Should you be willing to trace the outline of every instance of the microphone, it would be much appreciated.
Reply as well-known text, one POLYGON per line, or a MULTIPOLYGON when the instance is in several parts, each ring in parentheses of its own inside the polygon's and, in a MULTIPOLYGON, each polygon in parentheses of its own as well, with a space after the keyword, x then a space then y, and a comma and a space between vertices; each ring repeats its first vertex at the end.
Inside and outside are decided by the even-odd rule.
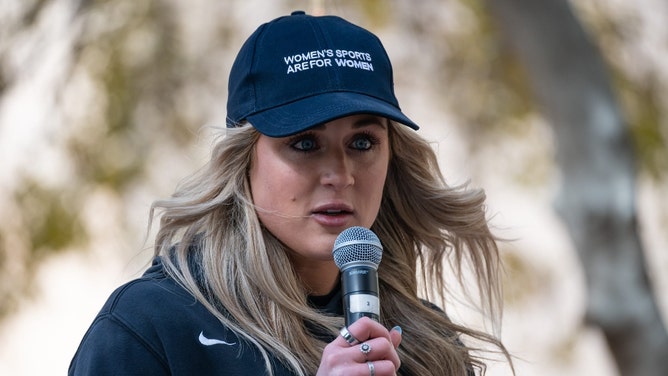
POLYGON ((356 226, 342 231, 335 240, 333 251, 334 260, 337 266, 341 270, 342 290, 345 320, 345 325, 348 326, 362 317, 368 317, 379 322, 380 310, 378 295, 378 284, 377 269, 382 257, 383 248, 376 234, 367 228, 356 226))

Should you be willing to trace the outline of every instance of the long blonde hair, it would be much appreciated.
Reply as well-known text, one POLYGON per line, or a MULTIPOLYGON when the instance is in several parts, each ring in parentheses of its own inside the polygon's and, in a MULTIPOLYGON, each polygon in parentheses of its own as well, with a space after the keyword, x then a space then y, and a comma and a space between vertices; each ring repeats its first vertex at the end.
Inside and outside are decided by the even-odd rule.
MULTIPOLYGON (((343 324, 343 318, 324 315, 307 304, 307 291, 298 279, 283 245, 261 226, 252 203, 248 171, 259 133, 249 124, 230 130, 214 147, 211 158, 207 165, 182 183, 171 198, 154 202, 150 215, 160 214, 160 227, 156 236, 155 255, 161 256, 167 272, 199 300, 214 315, 241 338, 258 348, 271 375, 271 354, 299 375, 316 374, 325 343, 311 334, 309 327, 336 335, 343 324), (198 271, 191 267, 193 262, 201 264, 198 271)), ((384 245, 383 260, 378 269, 383 324, 389 327, 400 325, 404 330, 400 353, 403 375, 465 375, 471 365, 484 370, 484 363, 472 355, 458 337, 462 335, 492 343, 508 355, 503 345, 492 336, 454 324, 445 315, 419 299, 417 267, 422 271, 421 276, 437 291, 445 291, 443 265, 447 259, 458 267, 466 260, 470 261, 476 276, 480 293, 491 313, 499 310, 499 258, 495 240, 488 228, 483 206, 485 197, 482 191, 448 187, 441 176, 434 151, 419 135, 403 126, 392 123, 390 128, 391 160, 381 209, 372 229, 384 245)))

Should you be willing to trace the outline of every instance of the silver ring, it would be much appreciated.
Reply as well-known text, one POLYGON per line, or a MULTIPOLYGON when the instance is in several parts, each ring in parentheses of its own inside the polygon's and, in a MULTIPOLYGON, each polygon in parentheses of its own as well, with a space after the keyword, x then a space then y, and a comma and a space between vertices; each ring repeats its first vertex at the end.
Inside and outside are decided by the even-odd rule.
POLYGON ((369 367, 370 376, 375 376, 375 368, 372 362, 368 361, 367 360, 368 369, 369 367))
POLYGON ((360 342, 357 340, 348 330, 345 326, 340 330, 341 337, 342 336, 350 346, 352 346, 360 342))
POLYGON ((365 342, 360 345, 360 351, 366 356, 369 354, 372 348, 371 348, 370 344, 369 344, 365 342))

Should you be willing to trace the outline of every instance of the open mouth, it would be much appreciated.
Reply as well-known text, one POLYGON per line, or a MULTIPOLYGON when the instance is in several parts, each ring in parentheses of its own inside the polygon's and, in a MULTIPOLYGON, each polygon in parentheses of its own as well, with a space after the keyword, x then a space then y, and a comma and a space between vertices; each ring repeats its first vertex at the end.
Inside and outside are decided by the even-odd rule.
POLYGON ((340 210, 328 209, 330 210, 318 211, 314 213, 323 215, 334 216, 340 215, 351 214, 351 212, 349 211, 344 210, 340 210))
POLYGON ((330 204, 313 208, 312 215, 314 220, 321 225, 327 227, 336 227, 337 229, 343 226, 350 225, 350 221, 354 216, 354 211, 352 207, 344 204, 330 204))

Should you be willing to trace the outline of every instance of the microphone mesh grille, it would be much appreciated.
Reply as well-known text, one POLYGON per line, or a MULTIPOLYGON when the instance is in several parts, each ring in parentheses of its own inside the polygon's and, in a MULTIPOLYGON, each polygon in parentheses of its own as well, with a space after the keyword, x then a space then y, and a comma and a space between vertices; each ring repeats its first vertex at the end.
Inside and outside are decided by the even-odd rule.
POLYGON ((375 233, 368 229, 363 227, 355 226, 347 229, 341 232, 336 239, 334 244, 333 253, 334 260, 336 264, 340 269, 345 265, 352 262, 365 261, 373 263, 377 267, 381 260, 383 249, 379 239, 375 233))

